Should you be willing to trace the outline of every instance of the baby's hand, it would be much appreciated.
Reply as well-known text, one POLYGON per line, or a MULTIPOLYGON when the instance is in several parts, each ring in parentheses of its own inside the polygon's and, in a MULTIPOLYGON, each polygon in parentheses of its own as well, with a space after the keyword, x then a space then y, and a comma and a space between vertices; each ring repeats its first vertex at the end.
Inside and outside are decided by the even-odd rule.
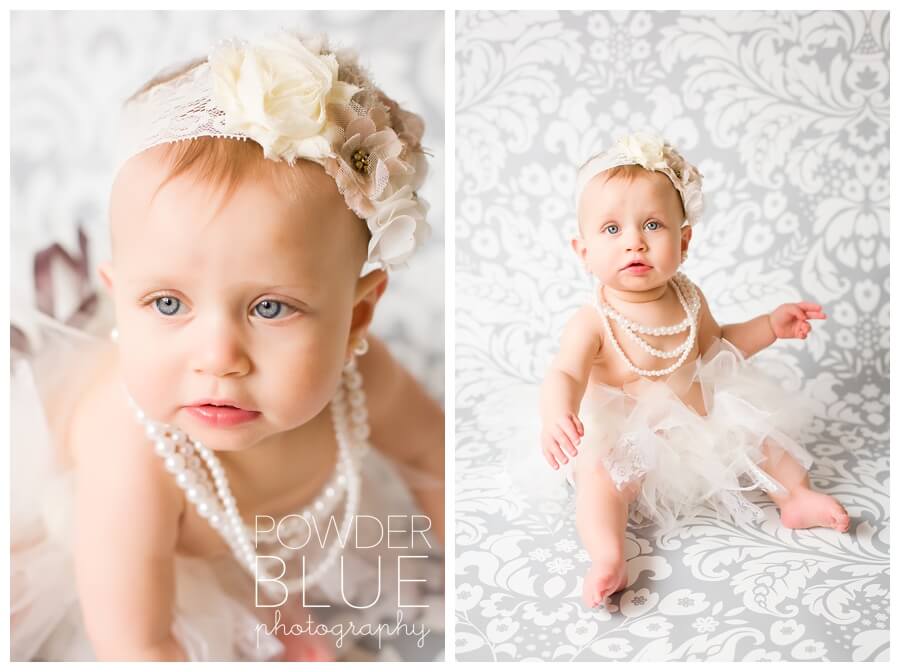
POLYGON ((560 465, 568 462, 567 454, 573 457, 577 455, 576 445, 578 445, 584 433, 583 425, 575 414, 570 413, 563 416, 548 427, 543 428, 541 434, 541 443, 543 454, 551 467, 558 470, 560 465))
POLYGON ((805 339, 811 330, 811 326, 807 320, 812 319, 825 319, 826 315, 822 311, 822 307, 817 304, 805 302, 784 304, 775 309, 769 316, 770 324, 776 337, 784 339, 791 338, 805 339))

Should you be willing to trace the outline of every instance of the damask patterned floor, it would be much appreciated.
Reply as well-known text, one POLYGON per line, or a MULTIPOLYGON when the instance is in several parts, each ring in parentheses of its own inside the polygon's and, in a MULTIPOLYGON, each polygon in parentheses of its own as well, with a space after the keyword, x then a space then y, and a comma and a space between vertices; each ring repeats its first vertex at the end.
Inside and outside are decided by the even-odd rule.
POLYGON ((503 419, 458 408, 456 582, 456 657, 464 661, 485 660, 793 660, 848 661, 887 660, 889 651, 889 564, 888 437, 848 423, 818 420, 812 429, 816 439, 807 445, 817 459, 811 475, 815 486, 840 498, 854 519, 848 535, 825 529, 796 531, 781 527, 775 508, 761 492, 752 498, 768 515, 758 526, 737 527, 701 517, 673 535, 657 538, 646 528, 628 533, 628 588, 599 610, 585 610, 580 603, 581 579, 590 562, 575 533, 573 499, 556 509, 538 508, 504 486, 503 469, 488 457, 516 429, 503 419))
POLYGON ((456 14, 456 377, 456 656, 462 660, 745 660, 888 660, 889 514, 888 498, 889 324, 889 15, 885 12, 463 12, 456 14), (695 230, 685 271, 703 290, 719 324, 740 323, 788 301, 815 300, 828 314, 805 342, 782 342, 755 356, 771 374, 814 403, 819 419, 803 443, 815 456, 814 484, 840 498, 854 519, 850 532, 781 530, 773 505, 757 495, 769 516, 760 526, 739 529, 700 519, 673 536, 657 539, 645 529, 629 536, 629 586, 608 610, 586 611, 580 605, 580 580, 589 563, 577 539, 571 510, 543 510, 504 489, 500 455, 537 409, 522 403, 521 390, 541 381, 568 317, 591 297, 591 283, 570 251, 577 220, 572 199, 576 167, 627 131, 653 129, 673 141, 704 175, 705 214, 695 230))

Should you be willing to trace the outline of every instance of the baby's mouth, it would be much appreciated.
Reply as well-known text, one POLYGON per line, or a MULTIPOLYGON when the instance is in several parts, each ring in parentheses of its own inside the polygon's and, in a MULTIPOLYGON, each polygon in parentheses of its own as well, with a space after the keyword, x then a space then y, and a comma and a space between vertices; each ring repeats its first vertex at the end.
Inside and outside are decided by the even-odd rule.
POLYGON ((246 410, 230 405, 221 405, 204 404, 185 407, 187 411, 196 418, 214 427, 227 427, 242 424, 253 420, 260 416, 260 412, 246 410))

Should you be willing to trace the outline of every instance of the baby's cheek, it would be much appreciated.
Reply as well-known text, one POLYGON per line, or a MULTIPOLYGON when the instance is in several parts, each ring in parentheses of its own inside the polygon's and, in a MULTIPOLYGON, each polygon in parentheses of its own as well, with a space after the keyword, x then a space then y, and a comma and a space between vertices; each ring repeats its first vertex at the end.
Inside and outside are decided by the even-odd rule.
POLYGON ((179 378, 176 372, 172 370, 174 363, 150 351, 132 351, 122 355, 122 373, 127 391, 140 408, 150 417, 162 422, 171 422, 173 413, 181 405, 191 400, 179 399, 179 378))
POLYGON ((342 351, 333 337, 321 341, 317 339, 296 350, 286 353, 281 357, 269 361, 266 388, 266 394, 277 413, 287 423, 293 425, 303 424, 323 410, 333 397, 340 381, 343 362, 342 351))

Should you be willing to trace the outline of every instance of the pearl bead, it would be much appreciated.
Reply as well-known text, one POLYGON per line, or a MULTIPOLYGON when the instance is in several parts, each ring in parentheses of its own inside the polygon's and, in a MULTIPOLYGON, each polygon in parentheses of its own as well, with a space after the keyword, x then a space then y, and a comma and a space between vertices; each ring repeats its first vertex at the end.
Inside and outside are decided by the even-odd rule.
POLYGON ((162 457, 167 457, 173 454, 175 447, 169 442, 165 439, 158 439, 154 444, 154 452, 158 455, 162 457))
POLYGON ((169 471, 174 473, 183 469, 185 465, 185 459, 180 455, 176 453, 168 456, 165 460, 165 468, 169 471))
POLYGON ((197 503, 196 507, 199 515, 204 518, 208 518, 212 512, 210 505, 208 501, 201 501, 197 503))
POLYGON ((325 490, 325 496, 329 498, 334 496, 335 494, 335 489, 332 487, 327 487, 325 490))
POLYGON ((189 471, 180 471, 176 476, 176 482, 179 486, 183 488, 188 487, 196 483, 196 475, 189 471))

